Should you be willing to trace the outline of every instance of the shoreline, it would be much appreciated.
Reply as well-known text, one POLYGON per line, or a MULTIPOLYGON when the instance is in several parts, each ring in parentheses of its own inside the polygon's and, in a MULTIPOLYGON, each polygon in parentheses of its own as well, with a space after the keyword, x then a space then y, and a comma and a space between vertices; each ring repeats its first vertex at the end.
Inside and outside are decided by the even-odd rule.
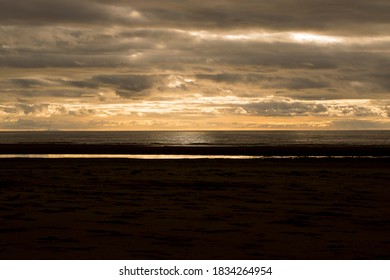
POLYGON ((179 146, 150 146, 117 144, 61 144, 57 143, 47 144, 40 144, 33 143, 29 144, 0 144, 0 154, 152 154, 193 155, 238 155, 261 156, 363 156, 390 157, 390 146, 386 145, 375 145, 371 146, 367 145, 344 145, 340 146, 336 145, 297 145, 275 146, 179 146))

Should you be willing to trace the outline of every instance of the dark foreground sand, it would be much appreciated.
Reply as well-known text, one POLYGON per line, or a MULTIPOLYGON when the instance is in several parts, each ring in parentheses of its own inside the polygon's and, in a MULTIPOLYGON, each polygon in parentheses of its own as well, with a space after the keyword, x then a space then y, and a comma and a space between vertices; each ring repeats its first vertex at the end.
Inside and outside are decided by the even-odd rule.
POLYGON ((272 160, 140 160, 118 159, 0 159, 0 259, 390 259, 390 159, 318 159, 272 160))

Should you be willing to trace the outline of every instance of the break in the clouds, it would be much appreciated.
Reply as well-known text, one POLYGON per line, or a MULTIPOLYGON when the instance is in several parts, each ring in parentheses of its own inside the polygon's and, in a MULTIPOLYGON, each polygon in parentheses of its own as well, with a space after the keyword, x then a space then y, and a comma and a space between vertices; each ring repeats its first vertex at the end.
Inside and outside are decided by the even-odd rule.
POLYGON ((383 0, 364 1, 334 0, 280 0, 272 1, 228 0, 214 1, 186 0, 180 1, 64 0, 0 0, 0 129, 235 129, 390 129, 390 19, 390 2, 383 0))

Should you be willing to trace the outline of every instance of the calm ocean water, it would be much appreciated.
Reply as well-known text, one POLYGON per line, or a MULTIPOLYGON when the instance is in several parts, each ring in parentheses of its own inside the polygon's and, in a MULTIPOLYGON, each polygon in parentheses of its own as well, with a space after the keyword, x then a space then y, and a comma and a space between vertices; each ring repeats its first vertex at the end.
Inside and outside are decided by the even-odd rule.
POLYGON ((0 132, 0 144, 19 143, 58 143, 81 144, 119 144, 142 145, 183 146, 189 146, 194 145, 203 146, 271 146, 294 145, 390 145, 390 131, 143 131, 121 132, 93 132, 47 131, 43 132, 0 132))

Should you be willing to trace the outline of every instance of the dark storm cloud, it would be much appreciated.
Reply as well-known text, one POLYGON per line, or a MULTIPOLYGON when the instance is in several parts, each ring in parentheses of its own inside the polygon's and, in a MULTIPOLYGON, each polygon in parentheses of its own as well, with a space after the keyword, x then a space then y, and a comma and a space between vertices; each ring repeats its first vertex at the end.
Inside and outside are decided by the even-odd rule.
POLYGON ((37 88, 43 87, 47 86, 47 82, 38 79, 28 78, 14 78, 12 79, 0 79, 0 87, 2 95, 6 92, 12 93, 12 95, 15 95, 15 93, 20 94, 21 92, 26 93, 34 90, 37 88))
MULTIPOLYGON (((16 92, 20 98, 20 96, 29 97, 47 96, 58 97, 81 97, 84 95, 88 95, 88 92, 96 92, 96 90, 101 88, 114 90, 119 97, 126 98, 138 98, 148 94, 148 91, 153 88, 156 78, 145 75, 99 75, 93 77, 81 80, 70 80, 50 79, 46 81, 40 81, 25 79, 20 79, 10 80, 14 87, 9 87, 9 91, 20 89, 16 92), (21 86, 22 90, 18 87, 21 86)), ((5 83, 0 82, 0 85, 5 83)))
POLYGON ((23 24, 50 25, 54 23, 81 24, 97 24, 118 23, 127 24, 132 22, 133 20, 130 16, 126 17, 124 14, 118 13, 119 11, 115 9, 115 6, 107 6, 88 0, 31 0, 17 0, 13 1, 5 0, 0 0, 0 23, 7 24, 23 24))
POLYGON ((124 61, 122 56, 110 55, 104 55, 104 54, 92 56, 78 55, 56 54, 41 53, 37 54, 32 54, 22 53, 18 55, 8 55, 4 56, 0 55, 0 66, 23 68, 34 68, 57 67, 67 68, 88 67, 113 67, 128 66, 128 64, 124 61))
POLYGON ((153 89, 154 81, 153 77, 149 76, 141 75, 99 75, 101 76, 96 76, 91 79, 97 86, 102 87, 109 87, 115 89, 117 95, 124 98, 136 98, 145 95, 152 87, 153 89))
POLYGON ((373 117, 387 119, 390 108, 388 106, 388 101, 377 102, 376 104, 369 102, 346 102, 342 100, 314 101, 303 100, 288 98, 270 97, 262 100, 246 104, 242 104, 239 108, 235 110, 234 114, 245 114, 270 117, 297 116, 320 116, 348 118, 352 117, 357 118, 368 118, 373 117))
POLYGON ((0 7, 1 5, 0 14, 1 22, 6 23, 21 23, 25 22, 30 23, 67 22, 76 22, 80 21, 84 22, 88 22, 100 20, 105 17, 104 10, 93 4, 89 1, 67 0, 68 1, 50 0, 18 0, 14 1, 4 0, 0 0, 0 7))
POLYGON ((4 24, 15 24, 19 23, 38 24, 67 23, 86 24, 95 23, 103 25, 108 24, 127 24, 137 22, 137 14, 133 16, 119 13, 117 8, 135 10, 145 17, 145 21, 138 22, 138 26, 179 27, 193 29, 207 29, 211 28, 226 29, 233 29, 254 28, 280 30, 314 30, 339 32, 348 34, 365 32, 386 33, 389 25, 390 3, 386 0, 367 1, 363 0, 279 0, 269 1, 235 0, 213 1, 185 0, 175 1, 151 0, 147 1, 141 0, 130 1, 78 0, 17 0, 13 1, 5 0, 0 0, 0 22, 4 24))
POLYGON ((327 112, 327 108, 320 104, 306 104, 302 102, 289 100, 279 100, 268 100, 267 101, 254 103, 243 106, 243 109, 247 111, 250 115, 273 116, 305 116, 323 114, 327 112))
POLYGON ((390 13, 390 3, 386 0, 367 1, 363 0, 290 0, 256 1, 248 0, 238 1, 234 0, 214 1, 185 0, 179 1, 147 1, 137 0, 132 2, 121 1, 98 1, 107 4, 121 3, 125 5, 127 3, 139 11, 147 17, 150 24, 158 24, 162 26, 179 26, 188 28, 205 29, 213 28, 226 29, 258 28, 280 30, 317 30, 338 32, 351 34, 352 29, 354 33, 368 32, 386 33, 389 22, 387 17, 390 13))
POLYGON ((159 85, 164 76, 148 75, 116 75, 118 74, 106 75, 102 74, 100 75, 85 75, 82 79, 54 77, 47 75, 41 75, 39 79, 27 78, 0 79, 0 95, 6 101, 14 101, 23 98, 85 98, 83 99, 96 97, 101 98, 100 91, 110 90, 116 93, 117 96, 130 99, 137 98, 148 95, 152 89, 159 85))
POLYGON ((231 83, 256 84, 263 86, 265 88, 269 88, 288 89, 293 90, 326 88, 330 86, 328 83, 320 81, 316 81, 306 78, 277 77, 268 75, 263 75, 249 74, 245 75, 241 74, 221 73, 223 74, 199 74, 195 76, 199 79, 208 79, 217 82, 231 83))
POLYGON ((10 79, 8 82, 13 85, 17 87, 28 88, 36 87, 41 86, 47 85, 47 83, 41 81, 36 79, 10 79))
POLYGON ((254 84, 258 83, 267 79, 266 75, 250 74, 244 75, 236 73, 221 73, 217 74, 197 74, 196 77, 198 79, 203 79, 210 80, 215 82, 232 83, 254 83, 254 84))
POLYGON ((282 88, 290 90, 315 89, 319 89, 326 88, 330 86, 328 83, 321 81, 315 81, 310 79, 304 78, 290 78, 286 77, 282 78, 280 77, 278 78, 272 78, 270 79, 270 83, 269 85, 265 85, 266 88, 274 88, 278 89, 282 88))
MULTIPOLYGON (((72 85, 72 82, 53 78, 49 75, 37 79, 27 78, 5 79, 0 79, 0 95, 4 102, 13 101, 11 102, 22 100, 25 98, 43 98, 51 100, 54 98, 85 98, 91 93, 79 86, 72 85)), ((89 84, 88 88, 96 88, 95 84, 89 84)), ((35 104, 30 104, 29 107, 33 106, 35 104)))
MULTIPOLYGON (((385 91, 389 92, 390 90, 390 73, 385 71, 382 72, 372 73, 371 76, 367 77, 366 76, 367 80, 371 81, 376 84, 381 86, 385 91)), ((390 69, 390 64, 389 67, 388 69, 390 69)))
POLYGON ((206 56, 215 60, 216 64, 229 65, 236 72, 225 72, 214 74, 197 74, 198 79, 207 79, 219 83, 236 83, 251 84, 270 89, 286 89, 291 91, 309 89, 317 89, 321 91, 314 91, 306 97, 311 99, 313 94, 320 98, 327 98, 328 94, 331 98, 366 97, 374 98, 378 96, 387 97, 389 89, 389 78, 387 74, 390 60, 387 51, 377 51, 376 44, 366 46, 365 51, 356 49, 354 45, 348 45, 314 46, 310 44, 274 43, 270 44, 264 43, 252 43, 247 46, 243 43, 227 42, 224 49, 218 42, 212 42, 216 47, 210 47, 206 56), (265 72, 261 74, 252 74, 256 71, 265 72))
MULTIPOLYGON (((190 74, 201 80, 208 80, 219 83, 252 85, 272 90, 285 89, 295 91, 307 89, 324 89, 328 92, 316 91, 306 97, 320 96, 326 97, 331 89, 335 89, 330 96, 334 98, 349 97, 355 93, 375 95, 388 93, 389 81, 386 70, 389 66, 388 54, 381 50, 377 51, 377 43, 367 46, 365 51, 352 45, 342 45, 318 46, 311 44, 298 44, 279 42, 242 42, 216 38, 198 41, 184 32, 149 30, 130 30, 109 36, 95 32, 84 38, 79 35, 77 40, 69 35, 72 31, 57 30, 56 39, 51 37, 49 30, 43 29, 39 33, 43 42, 47 33, 51 39, 45 44, 26 44, 33 41, 24 34, 17 38, 16 47, 12 48, 13 52, 6 54, 0 54, 0 65, 7 67, 32 68, 54 67, 63 68, 110 67, 115 75, 115 68, 128 67, 134 71, 153 72, 159 73, 169 70, 190 74), (72 47, 62 44, 57 44, 56 40, 67 41, 72 47), (218 72, 215 74, 208 74, 204 72, 218 72)), ((118 80, 117 88, 124 91, 120 93, 121 97, 132 96, 134 92, 140 92, 137 87, 127 89, 122 80, 118 80)), ((81 81, 68 85, 80 88, 97 88, 92 84, 87 85, 88 81, 81 81)), ((5 45, 11 46, 16 39, 12 36, 5 45)), ((26 88, 34 85, 25 81, 26 88)), ((144 80, 141 85, 149 86, 144 80)))

